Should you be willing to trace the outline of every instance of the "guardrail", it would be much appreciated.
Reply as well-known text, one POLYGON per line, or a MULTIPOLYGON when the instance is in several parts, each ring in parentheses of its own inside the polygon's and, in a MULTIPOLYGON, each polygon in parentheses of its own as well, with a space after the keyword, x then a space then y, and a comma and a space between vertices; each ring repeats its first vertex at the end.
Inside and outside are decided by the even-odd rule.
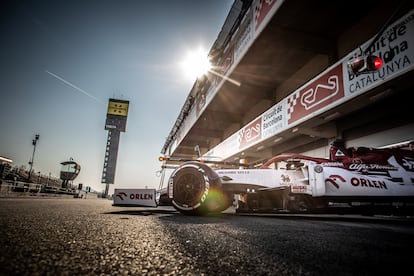
POLYGON ((43 184, 32 183, 16 181, 2 180, 0 187, 0 196, 21 195, 43 195, 47 194, 64 195, 75 196, 80 192, 75 189, 70 189, 51 186, 47 186, 43 184))

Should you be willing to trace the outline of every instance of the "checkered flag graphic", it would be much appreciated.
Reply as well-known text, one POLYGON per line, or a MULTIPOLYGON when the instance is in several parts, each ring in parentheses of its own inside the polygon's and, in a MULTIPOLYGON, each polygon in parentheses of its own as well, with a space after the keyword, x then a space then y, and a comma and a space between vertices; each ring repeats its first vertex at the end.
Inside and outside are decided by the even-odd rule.
POLYGON ((294 109, 300 96, 300 91, 298 90, 291 94, 287 100, 287 119, 289 120, 291 117, 291 115, 294 111, 294 109))

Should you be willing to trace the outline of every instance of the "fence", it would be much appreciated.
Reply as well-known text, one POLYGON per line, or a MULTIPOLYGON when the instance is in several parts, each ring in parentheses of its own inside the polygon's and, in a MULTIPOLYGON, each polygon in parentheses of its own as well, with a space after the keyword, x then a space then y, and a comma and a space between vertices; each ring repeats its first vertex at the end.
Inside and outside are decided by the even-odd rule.
POLYGON ((61 188, 53 186, 48 186, 44 184, 32 183, 18 181, 6 180, 1 180, 0 187, 0 197, 14 196, 47 195, 64 195, 74 197, 80 192, 75 189, 71 188, 61 188))

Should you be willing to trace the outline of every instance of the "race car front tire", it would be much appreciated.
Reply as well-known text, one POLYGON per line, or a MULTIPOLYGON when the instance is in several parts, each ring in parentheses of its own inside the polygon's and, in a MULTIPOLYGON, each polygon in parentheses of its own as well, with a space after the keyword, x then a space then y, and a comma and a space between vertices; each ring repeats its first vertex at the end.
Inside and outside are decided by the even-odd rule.
POLYGON ((169 180, 169 185, 172 185, 173 196, 172 201, 174 208, 186 215, 204 215, 221 212, 229 207, 231 203, 227 194, 222 191, 220 178, 215 171, 205 164, 198 162, 186 162, 174 171, 169 180))

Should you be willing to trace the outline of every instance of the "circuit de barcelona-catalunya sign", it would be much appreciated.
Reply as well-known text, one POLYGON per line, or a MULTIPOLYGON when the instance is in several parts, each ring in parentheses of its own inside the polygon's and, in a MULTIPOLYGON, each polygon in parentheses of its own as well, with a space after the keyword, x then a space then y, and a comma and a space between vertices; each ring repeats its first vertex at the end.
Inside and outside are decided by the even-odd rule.
POLYGON ((414 68, 414 10, 411 10, 408 14, 401 18, 383 32, 374 43, 373 38, 365 43, 359 48, 354 50, 342 59, 296 90, 239 130, 207 153, 206 156, 219 156, 223 158, 227 158, 245 149, 274 136, 282 132, 329 110, 345 102, 401 75, 406 73, 414 68), (383 66, 377 71, 365 74, 356 75, 349 72, 347 66, 349 61, 362 54, 362 49, 366 49, 370 54, 380 57, 383 61, 383 66))

